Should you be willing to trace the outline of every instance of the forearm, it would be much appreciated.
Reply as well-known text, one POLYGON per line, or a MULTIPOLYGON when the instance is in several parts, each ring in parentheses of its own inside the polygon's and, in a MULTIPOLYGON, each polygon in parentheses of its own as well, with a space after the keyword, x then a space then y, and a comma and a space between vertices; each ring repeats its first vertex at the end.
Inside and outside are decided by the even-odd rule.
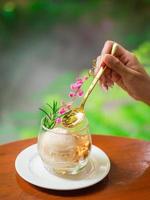
POLYGON ((142 81, 140 81, 139 85, 140 83, 139 96, 140 96, 139 100, 147 104, 148 105, 150 105, 150 77, 148 74, 146 77, 144 77, 142 81))

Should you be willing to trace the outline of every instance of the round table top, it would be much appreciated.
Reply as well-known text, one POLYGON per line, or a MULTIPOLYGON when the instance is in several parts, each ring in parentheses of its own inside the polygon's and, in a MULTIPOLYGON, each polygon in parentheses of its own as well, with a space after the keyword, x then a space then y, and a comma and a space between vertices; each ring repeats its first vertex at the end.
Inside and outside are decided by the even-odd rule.
POLYGON ((15 199, 24 200, 32 200, 37 199, 42 200, 49 199, 53 200, 64 199, 80 199, 84 198, 84 200, 88 199, 97 200, 95 199, 106 200, 126 200, 135 199, 150 200, 150 142, 143 141, 134 139, 130 139, 121 137, 106 136, 98 135, 92 135, 93 144, 99 147, 107 153, 111 161, 111 168, 110 172, 107 177, 100 182, 93 186, 79 190, 67 191, 56 191, 52 190, 44 189, 34 186, 27 182, 22 179, 17 173, 15 169, 15 160, 18 153, 28 146, 32 144, 36 143, 36 139, 31 139, 14 142, 6 144, 0 146, 0 199, 7 200, 15 199))

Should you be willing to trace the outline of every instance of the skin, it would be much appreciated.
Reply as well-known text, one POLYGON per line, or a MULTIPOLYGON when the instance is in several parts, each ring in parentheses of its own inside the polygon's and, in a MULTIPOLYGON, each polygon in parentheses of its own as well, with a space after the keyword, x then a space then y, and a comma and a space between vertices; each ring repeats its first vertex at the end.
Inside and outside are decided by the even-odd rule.
POLYGON ((137 100, 141 101, 149 105, 150 105, 150 77, 147 73, 144 68, 133 53, 130 52, 118 44, 116 51, 114 55, 115 56, 110 55, 111 50, 114 42, 112 41, 106 41, 102 50, 101 56, 98 57, 96 66, 95 73, 102 67, 107 66, 107 67, 99 82, 102 87, 106 89, 108 89, 108 87, 112 87, 115 83, 124 90, 132 97, 137 100))

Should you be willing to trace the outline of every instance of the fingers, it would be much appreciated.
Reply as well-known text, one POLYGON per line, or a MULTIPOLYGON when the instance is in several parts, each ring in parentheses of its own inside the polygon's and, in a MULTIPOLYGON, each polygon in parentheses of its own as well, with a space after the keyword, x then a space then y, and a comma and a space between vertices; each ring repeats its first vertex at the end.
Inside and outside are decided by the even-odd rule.
POLYGON ((110 54, 112 49, 113 43, 115 42, 111 41, 107 40, 109 41, 106 41, 103 48, 101 52, 101 55, 108 54, 110 54))
POLYGON ((105 65, 114 71, 119 75, 122 77, 123 76, 127 74, 128 72, 129 74, 130 69, 128 68, 121 62, 120 61, 119 59, 109 54, 105 54, 107 55, 104 55, 101 62, 105 63, 105 65))
MULTIPOLYGON (((114 83, 111 79, 111 76, 112 70, 108 68, 106 68, 104 74, 101 76, 100 80, 100 84, 102 87, 103 88, 106 90, 109 88, 107 87, 111 87, 115 84, 114 83)), ((96 67, 94 72, 96 76, 96 74, 97 74, 100 68, 100 67, 104 67, 105 65, 102 60, 103 60, 102 57, 103 56, 99 56, 98 58, 97 56, 96 67)))
MULTIPOLYGON (((111 51, 114 43, 115 43, 117 42, 112 41, 108 41, 110 40, 106 41, 103 48, 101 53, 102 55, 107 54, 111 54, 111 51)), ((120 57, 128 52, 126 49, 119 44, 117 43, 117 47, 114 55, 117 57, 120 57)))
MULTIPOLYGON (((100 67, 106 65, 103 63, 103 59, 102 57, 106 54, 111 54, 111 53, 113 46, 114 42, 112 41, 108 41, 110 40, 106 41, 102 50, 101 55, 102 56, 97 57, 96 63, 95 74, 99 71, 100 67)), ((121 46, 122 45, 117 44, 117 47, 114 54, 115 57, 119 58, 120 62, 121 61, 125 66, 128 61, 128 59, 129 55, 127 54, 130 54, 126 49, 121 46)))
POLYGON ((102 80, 104 85, 108 85, 106 86, 111 87, 113 85, 112 76, 112 70, 110 68, 106 68, 105 70, 105 74, 104 72, 102 79, 104 80, 102 80))
POLYGON ((120 75, 118 75, 114 70, 112 73, 112 80, 123 89, 126 90, 125 86, 122 79, 120 75))
POLYGON ((104 67, 106 65, 103 63, 102 56, 98 56, 96 60, 96 67, 94 73, 97 74, 98 70, 99 72, 100 67, 104 67))
POLYGON ((102 63, 101 61, 101 59, 102 61, 101 56, 98 56, 96 60, 96 66, 94 71, 95 75, 97 74, 100 68, 102 63))
MULTIPOLYGON (((115 57, 119 58, 119 60, 125 64, 126 66, 126 64, 129 60, 129 58, 130 52, 124 48, 124 47, 117 43, 117 47, 114 54, 115 57)), ((107 54, 111 54, 111 52, 114 42, 112 41, 108 41, 110 40, 106 41, 103 48, 101 53, 102 55, 107 54)))
POLYGON ((121 80, 121 76, 119 75, 114 71, 112 71, 112 76, 111 77, 112 81, 116 82, 119 81, 120 78, 121 80))
POLYGON ((112 41, 106 41, 102 50, 101 55, 97 59, 95 71, 95 75, 99 71, 100 67, 105 66, 109 67, 107 68, 106 68, 104 73, 100 79, 100 85, 108 89, 108 87, 111 87, 114 83, 115 82, 119 85, 121 86, 122 84, 120 81, 122 76, 128 72, 127 68, 125 66, 128 61, 128 58, 130 53, 124 48, 121 45, 117 44, 117 47, 115 51, 114 56, 110 55, 111 53, 114 42, 112 41), (115 75, 114 73, 115 71, 115 75))

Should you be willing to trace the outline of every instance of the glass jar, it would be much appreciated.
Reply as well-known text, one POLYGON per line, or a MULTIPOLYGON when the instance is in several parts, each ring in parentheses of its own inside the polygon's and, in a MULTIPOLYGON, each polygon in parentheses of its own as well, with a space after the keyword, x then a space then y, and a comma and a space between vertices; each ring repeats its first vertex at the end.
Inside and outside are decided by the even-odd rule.
POLYGON ((91 136, 89 131, 89 127, 87 118, 84 118, 84 120, 74 128, 68 128, 64 127, 61 123, 52 129, 47 129, 43 124, 43 119, 41 122, 40 135, 39 133, 38 140, 38 151, 41 158, 44 164, 45 168, 49 171, 53 170, 55 172, 61 174, 77 174, 87 165, 89 156, 91 149, 91 143, 92 145, 91 136))

